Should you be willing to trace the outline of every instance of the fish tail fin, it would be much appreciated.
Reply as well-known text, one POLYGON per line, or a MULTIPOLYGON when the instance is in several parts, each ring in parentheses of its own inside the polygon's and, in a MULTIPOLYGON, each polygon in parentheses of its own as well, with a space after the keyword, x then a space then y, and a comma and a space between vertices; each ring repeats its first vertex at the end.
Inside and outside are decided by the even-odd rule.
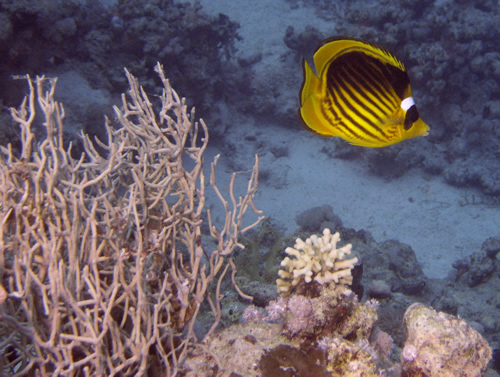
POLYGON ((317 93, 321 93, 321 81, 306 60, 303 60, 304 80, 301 90, 300 101, 301 106, 298 111, 299 118, 301 121, 303 127, 307 130, 315 134, 326 137, 337 136, 335 130, 328 121, 321 116, 321 100, 317 93))
POLYGON ((321 85, 321 81, 320 80, 307 61, 304 58, 303 63, 304 79, 300 93, 301 95, 300 102, 301 106, 305 103, 308 97, 314 93, 318 93, 320 89, 321 85))

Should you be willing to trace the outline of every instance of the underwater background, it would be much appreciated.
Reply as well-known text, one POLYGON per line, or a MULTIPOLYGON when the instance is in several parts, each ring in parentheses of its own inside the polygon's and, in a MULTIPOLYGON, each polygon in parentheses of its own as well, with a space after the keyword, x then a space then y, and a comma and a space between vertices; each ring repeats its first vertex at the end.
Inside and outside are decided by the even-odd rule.
MULTIPOLYGON (((341 232, 343 240, 352 243, 363 264, 364 298, 377 297, 383 301, 381 318, 387 322, 380 327, 402 344, 401 335, 393 325, 409 302, 425 302, 441 310, 465 319, 484 336, 495 351, 491 368, 500 371, 500 353, 500 113, 500 6, 497 0, 344 1, 312 0, 207 0, 187 2, 163 0, 71 1, 45 0, 0 0, 0 144, 18 143, 18 131, 12 124, 8 107, 17 107, 26 93, 26 83, 11 76, 27 74, 59 77, 55 98, 65 104, 67 140, 73 140, 77 154, 80 131, 104 139, 103 116, 113 117, 112 105, 119 104, 120 94, 127 89, 124 66, 138 78, 149 94, 156 94, 159 86, 153 68, 158 60, 175 89, 208 125, 211 138, 205 156, 207 162, 220 153, 218 179, 223 187, 234 170, 243 174, 252 168, 255 153, 260 157, 259 191, 255 202, 268 218, 264 224, 244 241, 251 252, 241 256, 239 273, 248 280, 247 288, 265 304, 276 295, 274 281, 285 249, 300 232, 318 233, 326 226, 341 232), (431 127, 429 135, 379 149, 356 147, 336 138, 321 138, 302 129, 297 114, 300 87, 303 79, 302 57, 310 58, 318 42, 338 34, 378 43, 394 52, 406 65, 421 118, 431 127)), ((245 306, 235 302, 235 314, 227 315, 226 322, 236 321, 245 306)), ((43 126, 37 132, 43 138, 43 126)))

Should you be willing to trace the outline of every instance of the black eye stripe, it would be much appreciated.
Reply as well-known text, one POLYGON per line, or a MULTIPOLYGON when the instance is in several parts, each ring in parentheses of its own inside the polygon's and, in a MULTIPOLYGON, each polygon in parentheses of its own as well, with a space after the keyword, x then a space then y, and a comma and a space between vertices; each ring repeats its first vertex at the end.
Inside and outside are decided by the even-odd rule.
POLYGON ((415 104, 413 105, 407 110, 404 123, 404 130, 408 130, 412 127, 414 122, 416 122, 419 118, 419 114, 415 104))

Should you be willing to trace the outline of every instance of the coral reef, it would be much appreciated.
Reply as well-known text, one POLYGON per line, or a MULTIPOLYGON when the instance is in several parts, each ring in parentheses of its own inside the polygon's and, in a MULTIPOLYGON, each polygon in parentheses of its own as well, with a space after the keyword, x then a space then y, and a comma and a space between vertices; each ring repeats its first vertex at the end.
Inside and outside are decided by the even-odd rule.
MULTIPOLYGON (((229 59, 235 52, 234 43, 239 37, 237 33, 239 26, 222 13, 217 16, 208 16, 198 4, 168 0, 148 0, 118 1, 110 7, 105 7, 99 0, 79 1, 46 1, 42 2, 2 0, 0 4, 0 52, 4 58, 0 63, 0 71, 9 74, 37 74, 44 72, 75 70, 82 74, 93 86, 119 92, 125 90, 127 84, 120 72, 122 66, 126 66, 138 76, 145 87, 154 91, 154 78, 150 69, 158 60, 162 61, 167 76, 172 78, 173 85, 184 93, 206 114, 214 100, 225 96, 225 88, 231 85, 228 79, 237 69, 236 63, 229 59)), ((21 98, 12 97, 6 80, 2 78, 0 82, 0 92, 10 106, 16 105, 21 98)))
MULTIPOLYGON (((298 311, 297 315, 309 318, 300 331, 291 337, 288 318, 284 323, 270 323, 261 315, 243 324, 232 326, 213 335, 208 341, 205 349, 201 349, 193 354, 186 362, 187 376, 206 376, 212 371, 217 371, 219 376, 267 376, 271 377, 300 376, 379 376, 378 371, 384 370, 378 363, 383 357, 376 344, 371 344, 368 338, 377 318, 376 305, 359 303, 352 300, 340 304, 336 301, 330 307, 339 309, 334 321, 328 319, 328 324, 321 328, 306 328, 316 323, 314 318, 331 297, 323 299, 322 303, 294 295, 286 299, 278 299, 294 301, 289 308, 298 311)), ((324 318, 331 313, 323 312, 324 318)))
MULTIPOLYGON (((494 349, 492 367, 500 372, 499 236, 489 238, 482 248, 455 262, 446 279, 427 279, 411 247, 395 240, 376 242, 367 230, 347 229, 329 205, 310 209, 296 216, 300 231, 292 236, 304 238, 327 227, 352 246, 359 261, 349 260, 342 278, 328 264, 330 253, 308 255, 302 244, 288 250, 278 299, 273 281, 292 238, 266 226, 243 239, 235 234, 245 229, 237 220, 234 228, 215 231, 204 208, 203 171, 199 167, 209 134, 166 83, 157 89, 151 67, 159 58, 174 85, 205 114, 214 116, 212 138, 230 159, 230 170, 248 171, 246 156, 262 152, 260 182, 275 190, 285 190, 291 181, 290 125, 298 130, 296 114, 300 59, 326 37, 343 34, 378 42, 397 52, 407 66, 423 117, 433 128, 427 139, 379 150, 363 150, 327 139, 319 149, 326 158, 356 159, 375 175, 394 180, 414 168, 441 177, 452 186, 478 188, 485 199, 466 201, 464 205, 498 205, 500 182, 498 154, 500 119, 499 8, 496 0, 458 1, 373 1, 287 0, 294 7, 313 7, 318 14, 314 26, 298 21, 281 27, 283 42, 237 52, 239 25, 224 14, 206 15, 200 4, 169 0, 118 0, 106 8, 99 0, 42 1, 0 0, 0 94, 2 138, 12 144, 2 149, 0 183, 14 182, 0 193, 0 326, 1 374, 46 372, 68 374, 84 369, 91 374, 99 361, 104 374, 154 373, 158 370, 195 376, 216 375, 370 375, 401 376, 401 359, 407 375, 419 375, 412 363, 426 359, 430 366, 446 355, 459 360, 450 373, 470 368, 461 355, 451 353, 439 342, 439 356, 406 340, 403 318, 405 311, 415 300, 466 320, 468 324, 441 313, 425 312, 441 326, 455 324, 480 345, 483 356, 472 376, 483 372, 488 348, 477 334, 481 333, 494 349), (34 84, 35 96, 18 109, 17 117, 26 123, 19 140, 6 109, 17 105, 26 92, 23 80, 11 80, 10 76, 25 73, 67 77, 69 84, 93 94, 71 99, 81 111, 52 102, 54 93, 50 79, 34 84), (156 118, 163 132, 154 129, 150 114, 162 100, 163 89, 175 103, 156 118), (132 96, 115 113, 107 105, 130 84, 132 96), (120 74, 124 64, 142 79, 144 92, 120 74), (262 138, 262 124, 271 129, 273 121, 287 127, 287 134, 277 131, 270 138, 262 138), (171 192, 165 201, 161 195, 163 182, 171 192), (183 145, 177 160, 168 153, 183 145), (245 323, 231 328, 242 312, 245 323), (220 333, 214 331, 218 322, 228 327, 220 333), (105 127, 99 126, 104 115, 111 119, 105 127), (245 292, 226 291, 234 284, 245 292), (255 298, 246 311, 248 294, 255 298), (88 137, 78 138, 80 127, 88 137), (205 344, 197 342, 208 333, 205 344), (37 115, 28 120, 35 106, 37 115), (320 18, 329 22, 320 27, 320 18)), ((234 214, 245 205, 235 198, 234 214)), ((465 355, 482 356, 469 347, 465 355)))
MULTIPOLYGON (((376 242, 367 230, 358 231, 338 225, 336 229, 341 235, 343 240, 352 244, 355 251, 362 263, 363 271, 362 277, 354 277, 354 281, 361 285, 361 290, 355 290, 362 301, 372 298, 379 300, 377 327, 392 338, 396 353, 405 346, 406 334, 403 319, 406 310, 413 302, 420 302, 452 315, 458 315, 480 332, 494 349, 500 349, 500 318, 498 308, 500 304, 496 293, 499 282, 499 237, 492 237, 485 241, 480 251, 473 252, 471 256, 458 261, 454 265, 454 271, 445 279, 429 279, 423 274, 422 269, 411 247, 395 240, 376 242)), ((293 313, 287 309, 287 298, 274 299, 270 286, 261 284, 254 284, 249 291, 259 299, 253 308, 257 321, 282 321, 286 335, 293 333, 286 328, 299 329, 294 336, 307 335, 306 321, 319 331, 323 331, 320 320, 311 320, 307 317, 298 323, 304 324, 303 329, 292 321, 293 313)), ((314 210, 306 211, 302 223, 320 224, 329 222, 324 218, 331 219, 336 217, 333 211, 318 210, 318 217, 314 218, 314 210)), ((299 293, 295 291, 291 296, 298 295, 307 299, 316 308, 320 303, 306 291, 299 293)), ((267 265, 270 261, 262 260, 259 266, 267 265)), ((306 233, 299 233, 301 237, 307 238, 306 233)))
MULTIPOLYGON (((313 290, 294 291, 269 301, 265 308, 251 305, 246 308, 242 317, 243 323, 227 328, 207 339, 206 349, 200 349, 186 362, 187 376, 195 376, 216 371, 222 376, 325 376, 389 376, 393 377, 428 376, 484 375, 487 363, 492 357, 491 348, 477 330, 483 331, 473 319, 470 323, 449 314, 438 313, 425 303, 414 302, 418 299, 440 305, 439 297, 442 293, 434 285, 438 283, 430 280, 424 289, 417 292, 410 289, 401 291, 395 275, 401 275, 401 282, 418 277, 421 272, 410 247, 393 241, 376 244, 367 232, 356 232, 351 229, 341 228, 341 232, 360 250, 363 257, 373 254, 366 265, 364 281, 373 285, 366 293, 380 297, 380 302, 373 298, 361 304, 353 293, 338 294, 336 284, 318 284, 319 293, 313 290), (395 276, 384 281, 376 278, 391 274, 395 276), (382 257, 387 263, 379 263, 382 257), (395 284, 391 287, 389 281, 395 284)), ((500 248, 497 236, 486 241, 481 250, 485 257, 496 258, 500 248)), ((461 290, 468 286, 464 274, 459 279, 461 290)), ((471 262, 480 264, 480 258, 471 258, 471 262)), ((494 318, 490 318, 490 327, 495 325, 494 318)), ((489 280, 495 277, 488 273, 489 280)))
MULTIPOLYGON (((408 307, 404 319, 408 332, 408 337, 402 350, 397 353, 400 363, 394 354, 394 342, 391 336, 376 327, 378 302, 370 301, 363 304, 355 301, 339 302, 330 306, 341 310, 349 309, 326 326, 321 328, 314 327, 318 323, 313 319, 330 298, 321 302, 294 295, 287 298, 282 298, 265 309, 270 313, 286 301, 294 300, 293 307, 299 317, 307 318, 302 329, 292 335, 289 326, 290 320, 285 313, 283 321, 270 323, 261 310, 256 316, 242 324, 232 326, 217 333, 209 339, 205 349, 198 350, 186 362, 187 376, 207 375, 215 370, 221 376, 271 376, 275 377, 344 376, 374 377, 379 376, 427 377, 434 376, 479 376, 484 374, 487 364, 491 357, 491 349, 485 340, 469 325, 463 320, 443 313, 439 313, 424 304, 416 303, 408 307)), ((251 312, 255 314, 257 308, 251 308, 251 312)), ((279 310, 277 315, 282 316, 284 312, 279 310)), ((293 308, 289 305, 285 312, 293 308)))
POLYGON ((337 290, 341 293, 350 291, 345 286, 352 283, 351 269, 358 262, 358 258, 344 259, 345 256, 350 254, 352 245, 349 244, 337 249, 337 244, 340 240, 340 235, 338 232, 332 235, 329 229, 325 227, 322 238, 314 235, 304 241, 298 237, 294 247, 287 247, 284 251, 294 259, 287 257, 281 262, 281 266, 286 268, 279 271, 280 279, 277 279, 278 292, 285 297, 287 295, 300 284, 302 289, 309 290, 314 289, 315 284, 307 285, 313 281, 321 286, 333 283, 338 286, 337 290))
POLYGON ((410 306, 405 313, 404 320, 408 335, 407 340, 402 352, 401 357, 403 376, 421 377, 432 376, 454 377, 459 376, 480 376, 485 372, 487 364, 491 358, 492 352, 491 348, 478 332, 469 325, 462 319, 440 312, 419 303, 415 303, 410 306))

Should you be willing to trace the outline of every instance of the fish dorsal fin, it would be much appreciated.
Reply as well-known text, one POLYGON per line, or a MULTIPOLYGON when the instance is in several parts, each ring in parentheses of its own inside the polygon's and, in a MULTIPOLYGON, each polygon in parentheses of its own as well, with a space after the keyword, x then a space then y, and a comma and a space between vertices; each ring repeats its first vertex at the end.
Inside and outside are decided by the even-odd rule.
POLYGON ((369 56, 371 56, 403 71, 405 71, 405 66, 393 53, 381 46, 374 43, 353 38, 343 37, 333 37, 325 40, 319 45, 314 54, 314 62, 317 74, 321 77, 324 70, 328 65, 330 61, 343 54, 356 51, 364 53, 369 56))

